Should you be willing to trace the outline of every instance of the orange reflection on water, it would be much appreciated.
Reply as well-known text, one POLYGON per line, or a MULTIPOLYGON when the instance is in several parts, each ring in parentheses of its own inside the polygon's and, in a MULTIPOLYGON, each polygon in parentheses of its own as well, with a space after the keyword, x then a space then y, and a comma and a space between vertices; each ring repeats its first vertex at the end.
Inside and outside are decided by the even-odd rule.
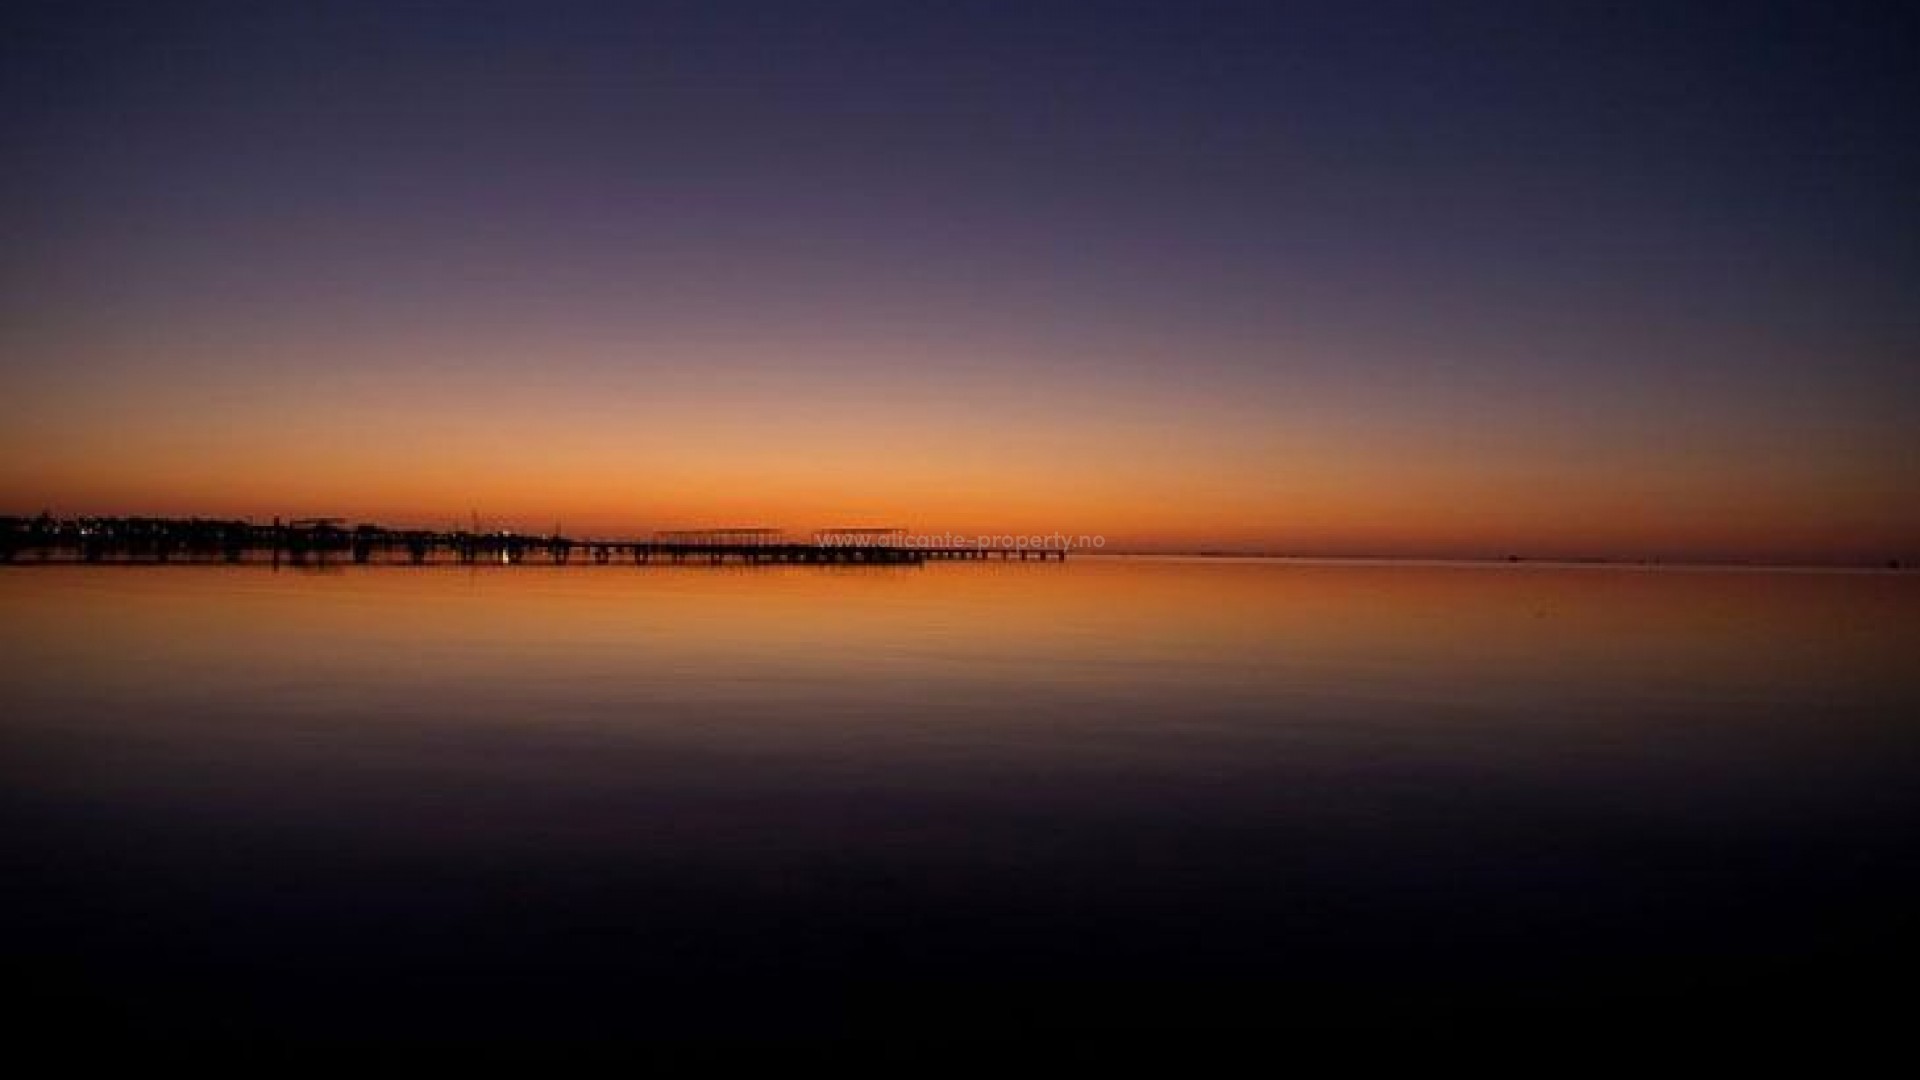
MULTIPOLYGON (((0 576, 8 609, 6 678, 16 693, 177 696, 212 686, 315 702, 404 697, 416 711, 592 699, 727 702, 798 714, 854 715, 895 705, 938 711, 952 702, 915 702, 916 687, 1019 699, 1040 690, 1084 706, 1151 699, 1177 711, 1215 696, 1280 704, 1301 698, 1422 702, 1448 707, 1527 699, 1561 703, 1912 699, 1916 682, 1905 666, 1920 639, 1920 580, 1910 575, 1198 560, 1084 560, 1058 565, 961 564, 889 569, 596 567, 368 568, 317 573, 241 568, 18 567, 0 576)), ((636 711, 634 722, 672 723, 671 709, 636 711)))

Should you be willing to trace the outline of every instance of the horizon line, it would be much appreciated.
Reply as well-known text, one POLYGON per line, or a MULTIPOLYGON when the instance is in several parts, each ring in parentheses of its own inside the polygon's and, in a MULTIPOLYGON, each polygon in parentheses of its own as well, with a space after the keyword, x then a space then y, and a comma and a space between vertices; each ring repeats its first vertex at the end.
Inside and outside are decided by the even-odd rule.
MULTIPOLYGON (((1137 543, 1082 552, 1082 557, 1109 558, 1167 557, 1191 559, 1517 565, 1551 565, 1605 567, 1686 567, 1748 569, 1867 570, 1885 572, 1905 572, 1920 569, 1920 559, 1899 555, 1850 559, 1740 556, 1729 554, 1611 554, 1568 552, 1529 553, 1520 549, 1471 553, 1413 549, 1393 552, 1318 547, 1287 549, 1270 544, 1201 543, 1144 546, 1137 543)), ((339 522, 343 528, 373 527, 393 531, 443 531, 433 526, 393 526, 347 516, 274 517, 271 523, 256 522, 257 515, 191 515, 90 513, 57 515, 45 509, 35 514, 0 513, 0 522, 111 520, 182 523, 241 523, 253 526, 299 522, 339 522)), ((518 532, 528 536, 617 543, 668 532, 714 532, 774 530, 799 537, 873 530, 879 526, 845 526, 805 529, 761 525, 675 526, 668 528, 626 526, 634 535, 599 533, 570 537, 558 527, 549 533, 496 524, 483 526, 475 519, 472 529, 457 524, 448 532, 481 535, 518 532)), ((990 538, 1006 535, 1083 537, 1100 535, 1053 530, 1049 533, 969 531, 971 535, 990 538)), ((888 531, 912 532, 911 527, 887 526, 888 531)), ((928 530, 951 536, 964 535, 953 530, 928 530)))

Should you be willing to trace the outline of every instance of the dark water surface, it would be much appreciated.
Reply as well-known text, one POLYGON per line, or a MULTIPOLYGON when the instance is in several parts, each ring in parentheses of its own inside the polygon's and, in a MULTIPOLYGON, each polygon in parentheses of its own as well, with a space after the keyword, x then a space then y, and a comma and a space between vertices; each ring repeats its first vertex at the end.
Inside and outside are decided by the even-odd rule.
POLYGON ((1817 1024, 1822 1038, 1875 1039, 1905 1023, 1914 955, 1907 942, 1920 892, 1920 577, 1893 574, 1098 560, 1055 566, 940 565, 887 569, 365 568, 319 573, 219 567, 18 567, 0 571, 0 839, 6 967, 30 1003, 13 1011, 18 1031, 101 1042, 259 1040, 301 1045, 530 1046, 821 1040, 1107 1042, 1318 1032, 1410 1037, 1514 1031, 1761 1034, 1817 1024))

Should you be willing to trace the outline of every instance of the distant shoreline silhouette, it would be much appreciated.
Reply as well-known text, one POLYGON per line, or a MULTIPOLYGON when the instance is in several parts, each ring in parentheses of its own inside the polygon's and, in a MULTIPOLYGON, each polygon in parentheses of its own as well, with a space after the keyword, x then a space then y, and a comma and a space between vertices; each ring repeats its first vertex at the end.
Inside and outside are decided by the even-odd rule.
MULTIPOLYGON (((521 562, 532 556, 563 564, 575 558, 605 563, 617 556, 639 562, 696 560, 782 563, 915 562, 973 558, 1065 560, 1064 549, 1020 550, 961 544, 914 548, 902 542, 903 529, 834 530, 833 541, 789 539, 783 530, 757 527, 663 530, 647 536, 581 537, 564 535, 558 526, 547 532, 472 528, 443 530, 396 527, 331 518, 275 519, 266 525, 248 519, 140 516, 57 516, 46 512, 36 515, 0 515, 0 562, 242 562, 252 555, 277 555, 291 562, 338 557, 357 562, 373 561, 374 555, 402 556, 381 561, 431 562, 442 556, 461 562, 521 562)), ((1144 548, 1115 546, 1092 557, 1474 564, 1628 568, 1691 567, 1912 571, 1920 561, 1910 557, 1845 560, 1784 560, 1689 556, 1527 554, 1387 553, 1300 548, 1144 548)))
POLYGON ((782 530, 760 527, 660 531, 649 537, 579 538, 561 532, 527 533, 504 529, 402 529, 367 523, 348 525, 340 518, 274 519, 271 525, 228 519, 125 517, 87 517, 60 519, 46 513, 34 518, 0 517, 0 564, 26 561, 128 564, 282 562, 298 565, 338 562, 425 565, 448 560, 463 564, 519 564, 539 559, 563 566, 576 558, 596 564, 630 561, 639 565, 662 563, 846 565, 915 565, 930 561, 978 561, 1065 562, 1068 547, 945 543, 940 545, 916 544, 899 528, 834 530, 805 541, 788 539, 782 530))

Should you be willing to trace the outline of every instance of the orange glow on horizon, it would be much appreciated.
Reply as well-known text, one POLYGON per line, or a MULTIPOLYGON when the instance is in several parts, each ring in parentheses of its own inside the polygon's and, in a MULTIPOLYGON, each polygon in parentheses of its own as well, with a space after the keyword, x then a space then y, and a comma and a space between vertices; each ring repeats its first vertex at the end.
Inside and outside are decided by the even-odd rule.
POLYGON ((515 366, 516 344, 467 347, 468 370, 418 361, 397 342, 338 341, 359 350, 351 367, 326 362, 325 340, 311 345, 312 385, 284 370, 251 375, 238 358, 203 369, 182 352, 178 375, 149 385, 28 373, 22 389, 34 406, 0 434, 0 512, 254 517, 335 516, 400 525, 486 524, 604 534, 719 525, 773 525, 793 532, 869 522, 926 532, 1103 535, 1110 550, 1225 550, 1307 554, 1634 557, 1870 562, 1920 556, 1920 495, 1899 451, 1904 433, 1845 418, 1790 444, 1765 410, 1691 420, 1682 413, 1628 421, 1554 402, 1492 411, 1472 397, 1439 399, 1366 385, 1294 389, 1255 382, 1198 383, 1056 371, 1037 356, 1030 373, 1012 379, 969 365, 961 347, 914 355, 928 366, 895 371, 885 349, 819 351, 776 368, 756 364, 745 345, 703 356, 708 368, 666 364, 667 375, 621 374, 619 354, 560 351, 557 361, 592 377, 550 377, 544 365, 515 366))

